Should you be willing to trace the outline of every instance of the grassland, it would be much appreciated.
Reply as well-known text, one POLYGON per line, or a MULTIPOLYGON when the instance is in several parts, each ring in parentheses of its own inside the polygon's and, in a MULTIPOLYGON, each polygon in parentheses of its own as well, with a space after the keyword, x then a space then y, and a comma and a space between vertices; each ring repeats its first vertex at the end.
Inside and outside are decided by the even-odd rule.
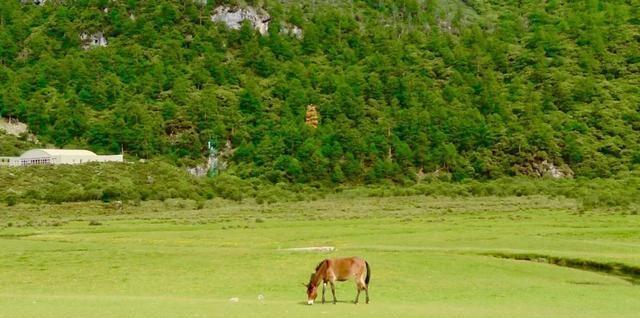
POLYGON ((594 264, 623 264, 633 269, 640 268, 640 216, 631 213, 599 211, 584 212, 574 200, 539 196, 515 197, 448 198, 421 196, 374 198, 356 198, 340 193, 315 201, 260 205, 250 201, 240 202, 213 200, 205 202, 169 200, 120 205, 97 202, 51 205, 0 206, 0 317, 343 317, 349 315, 356 317, 636 317, 640 309, 640 288, 633 274, 610 273, 545 264, 545 257, 588 261, 594 264), (306 306, 303 283, 317 263, 325 257, 360 255, 371 263, 371 304, 352 305, 355 289, 352 283, 340 283, 337 288, 338 304, 306 306), (289 252, 286 248, 333 245, 338 249, 331 253, 311 253, 289 252), (533 261, 494 257, 490 254, 523 256, 534 255, 533 261))

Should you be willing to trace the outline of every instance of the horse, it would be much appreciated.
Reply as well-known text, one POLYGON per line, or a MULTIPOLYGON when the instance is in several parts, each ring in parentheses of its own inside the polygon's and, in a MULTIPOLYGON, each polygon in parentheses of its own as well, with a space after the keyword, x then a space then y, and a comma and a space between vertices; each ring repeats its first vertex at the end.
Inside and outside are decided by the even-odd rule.
POLYGON ((335 281, 345 281, 353 277, 356 283, 357 293, 354 303, 357 304, 360 293, 363 289, 366 294, 366 303, 369 304, 369 296, 368 289, 371 273, 369 265, 365 260, 357 257, 350 257, 348 258, 342 258, 326 259, 322 261, 316 266, 315 273, 312 273, 308 284, 303 284, 307 289, 307 295, 308 297, 307 304, 312 305, 317 297, 317 289, 318 285, 322 280, 322 303, 325 304, 325 290, 327 283, 330 283, 333 297, 333 304, 337 303, 335 292, 335 281))

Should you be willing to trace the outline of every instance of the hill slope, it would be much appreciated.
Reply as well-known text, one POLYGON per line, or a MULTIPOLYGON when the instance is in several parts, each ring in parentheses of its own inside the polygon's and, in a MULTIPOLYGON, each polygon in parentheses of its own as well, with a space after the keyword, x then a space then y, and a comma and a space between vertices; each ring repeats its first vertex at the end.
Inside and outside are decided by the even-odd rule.
POLYGON ((604 177, 635 168, 640 162, 640 4, 636 1, 521 1, 517 2, 469 0, 465 1, 355 1, 247 2, 271 17, 268 30, 263 36, 246 21, 238 31, 211 20, 219 1, 121 1, 79 0, 75 1, 49 1, 43 6, 3 0, 0 8, 0 115, 17 117, 26 122, 41 141, 62 146, 87 147, 98 152, 118 152, 122 144, 127 152, 143 158, 159 156, 180 164, 189 164, 204 157, 208 140, 221 147, 229 140, 234 150, 229 172, 245 177, 264 176, 273 182, 324 180, 352 182, 413 178, 418 171, 446 171, 456 178, 494 178, 506 175, 535 174, 544 160, 577 176, 604 177), (321 119, 317 130, 304 125, 307 104, 317 104, 321 119), (302 37, 285 32, 295 26, 302 28, 302 37), (92 35, 100 45, 91 46, 92 35))

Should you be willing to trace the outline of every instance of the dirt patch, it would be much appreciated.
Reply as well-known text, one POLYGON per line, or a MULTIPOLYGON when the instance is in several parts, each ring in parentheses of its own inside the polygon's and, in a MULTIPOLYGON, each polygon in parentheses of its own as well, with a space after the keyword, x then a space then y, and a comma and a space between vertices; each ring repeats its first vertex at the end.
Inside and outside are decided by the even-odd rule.
POLYGON ((291 248, 283 249, 284 251, 301 252, 332 252, 336 250, 335 247, 331 246, 322 246, 318 247, 305 247, 291 248))

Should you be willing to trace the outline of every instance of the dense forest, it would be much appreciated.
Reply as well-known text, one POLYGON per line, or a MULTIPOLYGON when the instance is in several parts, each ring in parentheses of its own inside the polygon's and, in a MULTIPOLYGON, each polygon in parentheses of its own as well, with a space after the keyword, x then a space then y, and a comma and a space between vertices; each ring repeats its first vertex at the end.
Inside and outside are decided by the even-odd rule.
POLYGON ((206 160, 208 141, 221 150, 227 145, 228 174, 247 179, 259 177, 272 182, 307 183, 320 180, 335 183, 403 182, 434 171, 454 180, 486 179, 535 174, 539 163, 546 162, 567 174, 588 178, 617 176, 640 167, 640 4, 639 0, 581 1, 428 0, 254 1, 166 1, 50 0, 39 6, 30 1, 0 1, 0 116, 23 120, 42 143, 69 148, 86 148, 101 153, 118 153, 122 147, 129 158, 149 158, 181 166, 193 166, 206 160), (268 32, 262 34, 247 21, 236 31, 210 18, 219 5, 260 8, 270 15, 268 32), (309 104, 318 105, 319 127, 305 126, 305 113, 309 104), (86 34, 103 34, 106 45, 86 48, 86 34), (291 26, 301 27, 301 37, 285 32, 291 26))

